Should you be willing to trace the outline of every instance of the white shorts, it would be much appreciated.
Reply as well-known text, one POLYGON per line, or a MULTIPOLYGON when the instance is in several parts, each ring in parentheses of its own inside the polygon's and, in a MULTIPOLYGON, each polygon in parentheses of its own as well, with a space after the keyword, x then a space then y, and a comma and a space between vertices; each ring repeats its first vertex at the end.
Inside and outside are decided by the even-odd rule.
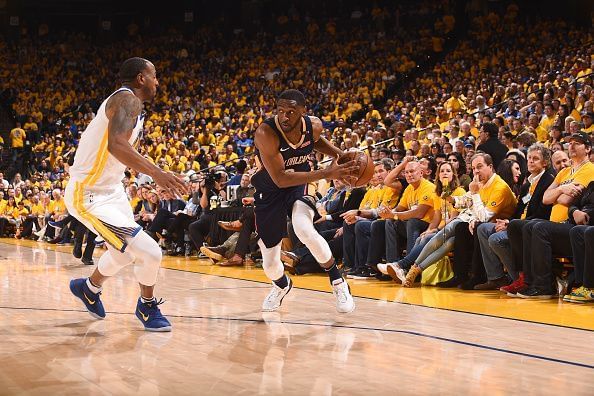
POLYGON ((68 184, 65 191, 65 203, 69 213, 91 230, 120 252, 124 252, 127 245, 126 239, 135 236, 142 228, 135 222, 133 212, 122 185, 115 186, 111 189, 101 190, 93 190, 83 187, 82 183, 72 180, 68 184))

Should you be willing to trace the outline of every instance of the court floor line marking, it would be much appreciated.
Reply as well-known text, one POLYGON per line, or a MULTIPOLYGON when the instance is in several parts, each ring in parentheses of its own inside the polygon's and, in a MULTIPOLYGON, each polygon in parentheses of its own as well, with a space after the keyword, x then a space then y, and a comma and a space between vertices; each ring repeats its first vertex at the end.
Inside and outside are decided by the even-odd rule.
MULTIPOLYGON (((364 296, 358 296, 354 295, 354 297, 375 301, 383 301, 389 303, 420 307, 445 311, 488 317, 521 322, 569 329, 590 332, 594 332, 594 330, 567 325, 548 323, 531 320, 507 317, 490 314, 460 310, 442 307, 437 307, 420 304, 416 304, 407 302, 386 300, 379 298, 364 296)), ((269 282, 247 279, 217 274, 211 274, 202 272, 173 268, 161 267, 162 269, 211 276, 245 281, 250 282, 254 282, 262 284, 270 284, 269 282)), ((329 294, 332 292, 304 287, 293 286, 297 289, 306 290, 329 294)), ((58 253, 70 255, 72 253, 60 251, 50 246, 47 250, 52 250, 58 253)), ((0 241, 0 243, 8 245, 18 245, 5 241, 0 241)), ((23 247, 32 248, 27 246, 19 245, 23 247)))
POLYGON ((269 289, 269 287, 265 286, 240 286, 236 287, 215 287, 195 288, 191 288, 186 290, 199 291, 222 290, 226 290, 245 289, 269 289))
MULTIPOLYGON (((451 343, 497 352, 539 360, 568 365, 594 370, 594 365, 549 357, 540 355, 506 349, 465 341, 407 330, 378 328, 339 324, 312 323, 296 321, 270 320, 226 317, 185 315, 175 315, 169 314, 166 316, 175 318, 242 322, 267 324, 272 323, 315 327, 338 328, 368 331, 375 331, 396 334, 401 334, 431 339, 439 341, 451 343)), ((0 309, 42 311, 65 312, 88 312, 84 310, 25 307, 20 307, 0 306, 0 309)), ((117 315, 135 315, 133 313, 109 311, 105 313, 117 315)))
MULTIPOLYGON (((380 301, 394 304, 398 304, 445 311, 474 315, 507 320, 516 321, 540 325, 549 326, 589 332, 594 332, 594 330, 566 325, 542 322, 525 319, 507 317, 490 314, 468 311, 442 307, 438 307, 399 301, 394 301, 373 297, 353 295, 353 297, 375 301, 380 301)), ((163 269, 182 272, 211 276, 244 281, 253 282, 264 284, 270 284, 269 282, 240 278, 224 275, 199 272, 181 269, 162 267, 163 269)), ((305 287, 298 287, 294 285, 295 289, 305 290, 329 294, 333 292, 305 287)))

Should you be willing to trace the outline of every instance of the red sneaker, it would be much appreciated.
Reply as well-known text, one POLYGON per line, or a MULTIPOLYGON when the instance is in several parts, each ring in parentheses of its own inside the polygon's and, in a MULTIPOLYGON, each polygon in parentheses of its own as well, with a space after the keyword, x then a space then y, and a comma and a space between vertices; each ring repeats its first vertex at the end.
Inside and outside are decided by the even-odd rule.
POLYGON ((514 281, 514 282, 507 286, 501 287, 499 290, 505 293, 509 296, 515 297, 516 294, 523 289, 527 287, 526 283, 524 281, 524 274, 521 272, 519 275, 518 279, 514 281))

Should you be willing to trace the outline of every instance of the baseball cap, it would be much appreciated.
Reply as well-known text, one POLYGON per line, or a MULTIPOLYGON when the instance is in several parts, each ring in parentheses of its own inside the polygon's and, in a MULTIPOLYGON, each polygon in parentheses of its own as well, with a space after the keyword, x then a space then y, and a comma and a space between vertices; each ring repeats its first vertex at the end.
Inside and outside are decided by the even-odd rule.
POLYGON ((569 136, 568 140, 570 141, 572 140, 576 140, 590 147, 592 143, 590 137, 586 132, 581 131, 573 134, 569 136))

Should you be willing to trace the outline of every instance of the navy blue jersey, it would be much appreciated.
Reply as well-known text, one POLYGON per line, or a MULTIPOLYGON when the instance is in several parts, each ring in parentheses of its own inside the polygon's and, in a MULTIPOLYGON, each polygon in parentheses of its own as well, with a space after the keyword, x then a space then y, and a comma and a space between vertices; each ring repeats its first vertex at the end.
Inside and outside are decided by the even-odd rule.
MULTIPOLYGON (((254 195, 255 201, 254 213, 257 233, 264 243, 266 247, 271 248, 277 245, 287 234, 287 216, 291 215, 293 204, 298 200, 302 200, 306 194, 307 184, 285 188, 280 188, 275 184, 267 170, 264 167, 252 177, 251 183, 257 189, 254 195)), ((300 142, 296 145, 291 144, 286 137, 277 121, 276 117, 263 121, 272 128, 278 136, 279 142, 278 150, 282 156, 286 170, 298 172, 306 172, 310 171, 308 160, 314 148, 313 126, 308 116, 302 118, 302 136, 300 142)), ((261 157, 257 150, 257 155, 261 157)))
MULTIPOLYGON (((296 172, 309 172, 310 170, 308 159, 314 148, 314 140, 312 123, 309 117, 302 117, 302 136, 300 142, 295 145, 289 142, 278 123, 277 117, 268 118, 264 122, 277 134, 279 141, 279 145, 278 149, 283 158, 285 170, 292 170, 296 172)), ((251 182, 258 192, 273 192, 281 189, 275 184, 267 170, 264 167, 252 177, 251 182)), ((262 163, 260 155, 257 149, 256 154, 262 163)))

